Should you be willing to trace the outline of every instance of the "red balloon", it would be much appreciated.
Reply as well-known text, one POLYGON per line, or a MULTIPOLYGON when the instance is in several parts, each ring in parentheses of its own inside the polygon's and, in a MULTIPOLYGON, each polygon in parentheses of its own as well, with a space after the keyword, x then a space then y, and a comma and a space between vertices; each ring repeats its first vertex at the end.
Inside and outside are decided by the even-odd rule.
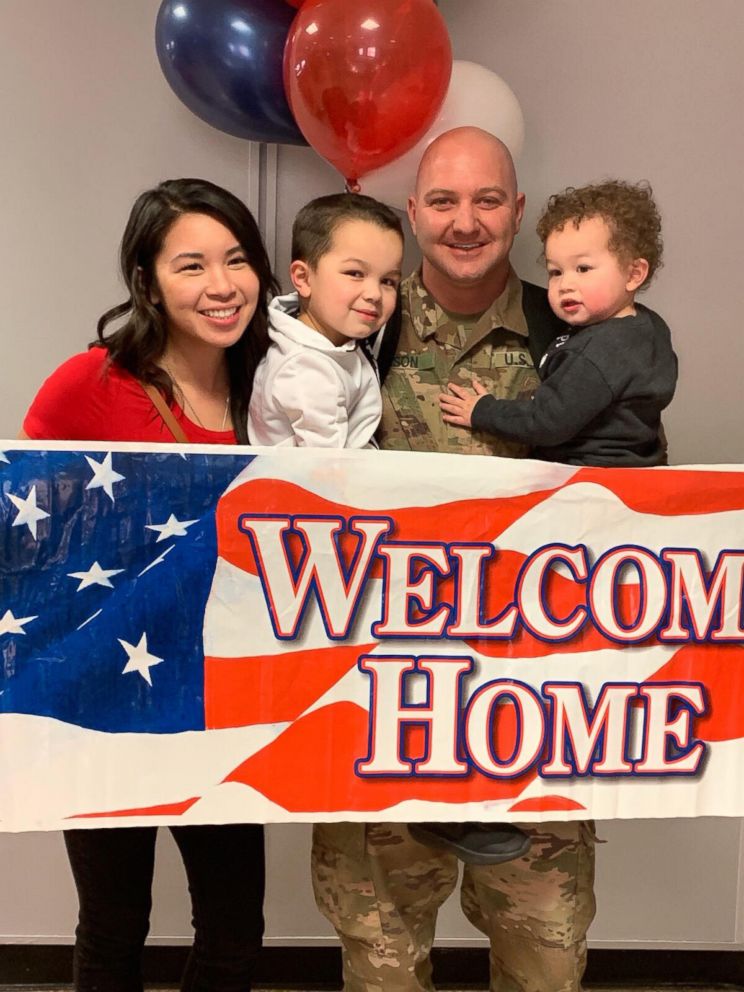
POLYGON ((452 50, 445 22, 432 0, 305 0, 298 12, 287 40, 284 57, 285 89, 295 120, 310 146, 337 168, 352 185, 360 176, 395 159, 414 146, 431 125, 447 94, 452 65, 452 50))

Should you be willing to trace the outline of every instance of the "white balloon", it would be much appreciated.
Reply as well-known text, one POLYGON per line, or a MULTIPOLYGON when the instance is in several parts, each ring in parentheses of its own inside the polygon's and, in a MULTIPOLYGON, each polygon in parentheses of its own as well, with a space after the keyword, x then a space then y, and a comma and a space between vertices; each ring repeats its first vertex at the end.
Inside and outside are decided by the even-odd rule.
POLYGON ((411 150, 399 158, 376 170, 369 172, 359 180, 362 192, 401 210, 405 210, 408 197, 413 191, 418 167, 423 153, 429 144, 442 133, 461 126, 476 126, 495 135, 506 144, 515 160, 520 156, 524 141, 524 120, 518 100, 506 82, 495 73, 480 65, 469 61, 454 60, 449 90, 438 115, 430 129, 411 150))

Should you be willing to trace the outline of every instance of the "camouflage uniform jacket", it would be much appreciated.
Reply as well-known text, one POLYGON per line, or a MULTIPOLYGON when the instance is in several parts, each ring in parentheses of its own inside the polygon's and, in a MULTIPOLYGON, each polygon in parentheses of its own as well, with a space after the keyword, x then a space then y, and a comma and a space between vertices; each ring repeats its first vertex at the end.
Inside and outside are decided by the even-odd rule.
POLYGON ((520 281, 511 270, 504 292, 475 320, 455 318, 443 310, 426 291, 418 271, 402 282, 399 336, 383 388, 383 416, 377 436, 381 447, 386 449, 483 454, 518 457, 527 455, 529 447, 516 441, 443 423, 438 397, 450 381, 469 387, 475 376, 496 399, 529 399, 540 381, 534 365, 552 339, 560 333, 563 326, 548 310, 545 291, 520 281))

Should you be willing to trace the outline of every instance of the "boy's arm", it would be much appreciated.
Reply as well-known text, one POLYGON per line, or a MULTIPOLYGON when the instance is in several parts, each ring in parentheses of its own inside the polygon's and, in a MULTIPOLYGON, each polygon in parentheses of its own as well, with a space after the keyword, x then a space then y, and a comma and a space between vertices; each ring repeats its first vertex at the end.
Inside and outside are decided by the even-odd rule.
POLYGON ((346 396, 332 360, 327 359, 320 353, 308 350, 291 356, 278 370, 272 384, 272 398, 275 404, 286 416, 294 435, 296 446, 341 448, 345 446, 348 434, 348 413, 346 396))
POLYGON ((538 387, 531 400, 498 400, 490 395, 484 395, 475 403, 471 418, 472 428, 490 433, 500 433, 531 445, 550 446, 562 444, 574 437, 590 422, 613 402, 613 393, 598 367, 583 355, 566 353, 557 368, 538 387))

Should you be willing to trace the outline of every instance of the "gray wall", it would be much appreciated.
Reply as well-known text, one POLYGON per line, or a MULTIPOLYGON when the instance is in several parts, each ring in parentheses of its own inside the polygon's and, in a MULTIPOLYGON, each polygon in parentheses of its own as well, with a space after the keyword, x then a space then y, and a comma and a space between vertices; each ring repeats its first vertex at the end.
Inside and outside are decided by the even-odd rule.
MULTIPOLYGON (((729 0, 440 0, 458 58, 480 62, 505 77, 520 99, 528 130, 519 176, 528 197, 528 213, 514 258, 522 275, 540 279, 533 220, 546 196, 557 189, 610 175, 651 180, 664 213, 668 263, 647 298, 670 322, 681 361, 680 388, 666 419, 673 460, 678 463, 744 462, 744 440, 734 411, 744 354, 739 318, 744 302, 739 271, 744 141, 742 126, 744 4, 729 0)), ((138 191, 169 175, 203 175, 248 198, 255 187, 246 143, 220 134, 194 118, 178 103, 161 76, 154 53, 153 26, 159 0, 0 2, 0 123, 5 140, 1 171, 4 192, 0 268, 2 275, 4 365, 0 435, 13 436, 39 383, 59 362, 91 340, 98 313, 121 298, 114 268, 117 244, 130 204, 138 191)), ((591 933, 594 946, 743 948, 744 900, 740 883, 741 827, 738 819, 601 824, 598 875, 599 914, 591 933)), ((74 925, 74 898, 59 835, 0 836, 4 894, 0 902, 0 942, 68 942, 74 925)), ((318 944, 332 939, 314 909, 307 879, 308 828, 286 825, 269 830, 269 941, 318 944)), ((340 178, 308 149, 279 148, 277 180, 277 271, 286 272, 289 224, 298 206, 313 195, 341 188, 340 178)), ((186 941, 189 930, 183 876, 167 834, 160 849, 152 937, 161 942, 186 941)), ((439 934, 447 943, 469 943, 476 938, 452 901, 443 912, 439 934)))

